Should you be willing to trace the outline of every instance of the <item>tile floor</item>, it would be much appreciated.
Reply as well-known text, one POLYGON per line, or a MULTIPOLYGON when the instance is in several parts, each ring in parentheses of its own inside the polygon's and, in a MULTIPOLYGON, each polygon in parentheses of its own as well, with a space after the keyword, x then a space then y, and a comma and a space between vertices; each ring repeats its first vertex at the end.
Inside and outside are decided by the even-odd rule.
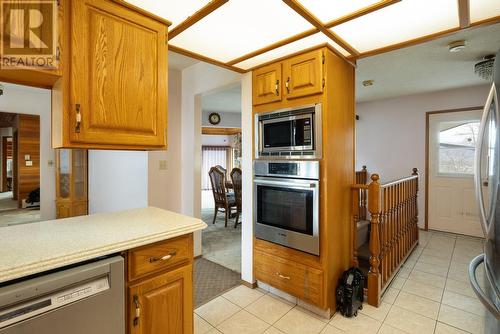
POLYGON ((195 310, 195 334, 244 334, 248 333, 283 334, 306 334, 373 333, 390 334, 409 333, 426 334, 483 333, 484 308, 476 298, 468 283, 467 269, 468 263, 474 256, 482 252, 482 242, 478 239, 437 232, 422 232, 419 245, 408 259, 387 291, 379 309, 366 305, 356 318, 345 318, 338 314, 330 319, 323 319, 295 304, 261 289, 250 289, 241 285, 216 298, 195 310))

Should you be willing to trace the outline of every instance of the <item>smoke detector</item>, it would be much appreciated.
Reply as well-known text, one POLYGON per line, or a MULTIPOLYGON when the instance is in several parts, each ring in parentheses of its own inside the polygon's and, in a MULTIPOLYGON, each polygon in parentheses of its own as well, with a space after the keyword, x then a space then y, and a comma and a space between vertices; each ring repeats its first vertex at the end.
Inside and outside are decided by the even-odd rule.
POLYGON ((493 68, 495 59, 495 55, 488 55, 482 58, 484 59, 478 62, 474 65, 474 72, 480 77, 486 80, 492 80, 493 68))
POLYGON ((448 45, 449 51, 449 52, 454 53, 460 52, 461 51, 465 48, 466 44, 465 40, 461 40, 459 41, 455 41, 451 43, 448 45))

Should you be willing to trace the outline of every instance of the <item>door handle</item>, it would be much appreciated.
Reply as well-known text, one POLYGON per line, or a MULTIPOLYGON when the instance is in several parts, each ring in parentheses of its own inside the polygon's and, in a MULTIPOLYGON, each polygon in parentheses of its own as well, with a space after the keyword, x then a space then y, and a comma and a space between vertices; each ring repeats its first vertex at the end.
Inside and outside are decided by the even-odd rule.
POLYGON ((289 276, 285 276, 278 272, 276 274, 279 278, 283 279, 290 280, 290 277, 289 276))
MULTIPOLYGON (((484 262, 485 254, 480 254, 472 260, 469 266, 469 277, 473 291, 484 306, 487 308, 489 312, 493 314, 497 320, 500 320, 500 311, 496 305, 488 298, 478 283, 476 275, 476 271, 479 265, 484 262)), ((487 277, 488 275, 487 269, 485 269, 487 277)), ((490 284, 493 284, 489 278, 490 284)))
POLYGON ((287 89, 287 93, 290 93, 289 82, 290 84, 290 77, 288 77, 285 85, 286 89, 287 89))
POLYGON ((176 252, 174 251, 169 254, 159 257, 151 257, 149 260, 150 263, 152 263, 160 261, 167 261, 169 260, 176 255, 176 252))
POLYGON ((139 302, 138 297, 139 296, 135 295, 133 297, 133 302, 135 309, 135 313, 133 321, 133 325, 134 327, 138 325, 139 324, 139 320, 141 313, 140 305, 139 302))
POLYGON ((275 89, 276 96, 279 96, 279 84, 280 80, 278 80, 280 79, 276 80, 275 89))

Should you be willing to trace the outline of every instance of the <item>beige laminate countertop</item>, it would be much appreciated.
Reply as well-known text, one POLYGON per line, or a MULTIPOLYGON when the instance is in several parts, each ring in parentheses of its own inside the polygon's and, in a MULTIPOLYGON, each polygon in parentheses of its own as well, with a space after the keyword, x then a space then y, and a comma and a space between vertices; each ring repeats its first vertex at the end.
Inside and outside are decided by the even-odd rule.
POLYGON ((205 228, 206 224, 201 220, 153 207, 129 210, 112 213, 106 213, 4 227, 0 228, 0 283, 114 253, 194 232, 205 228))

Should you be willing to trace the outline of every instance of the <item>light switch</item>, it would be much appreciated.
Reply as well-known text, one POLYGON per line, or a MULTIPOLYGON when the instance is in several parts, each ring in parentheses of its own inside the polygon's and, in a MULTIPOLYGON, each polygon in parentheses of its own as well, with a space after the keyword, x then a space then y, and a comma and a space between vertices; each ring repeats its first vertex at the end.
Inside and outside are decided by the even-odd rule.
POLYGON ((53 167, 54 163, 54 161, 52 160, 48 160, 48 165, 49 167, 53 167))
POLYGON ((28 166, 33 166, 33 161, 29 160, 25 162, 25 165, 28 166))
POLYGON ((160 160, 159 163, 159 170, 167 170, 167 160, 160 160))
POLYGON ((25 161, 31 160, 31 156, 28 154, 27 153, 24 157, 25 161))

